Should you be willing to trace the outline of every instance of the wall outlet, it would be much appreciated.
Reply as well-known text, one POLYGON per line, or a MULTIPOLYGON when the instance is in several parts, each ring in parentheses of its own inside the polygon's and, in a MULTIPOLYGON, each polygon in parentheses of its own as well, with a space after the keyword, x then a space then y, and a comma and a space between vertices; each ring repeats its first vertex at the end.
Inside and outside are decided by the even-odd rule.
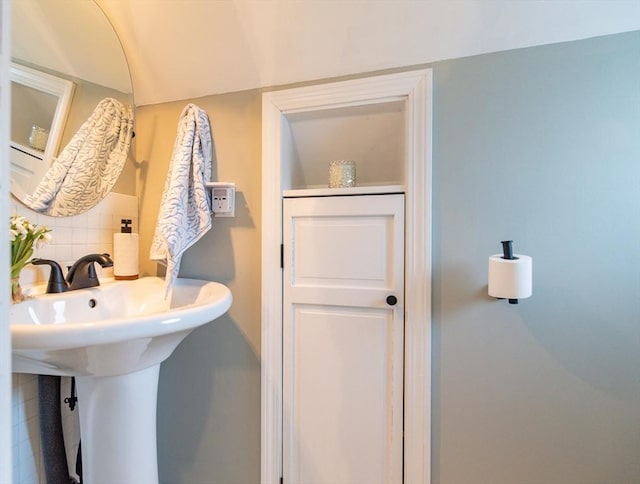
POLYGON ((212 210, 215 217, 235 217, 235 185, 229 184, 216 183, 216 184, 210 187, 212 191, 212 210))

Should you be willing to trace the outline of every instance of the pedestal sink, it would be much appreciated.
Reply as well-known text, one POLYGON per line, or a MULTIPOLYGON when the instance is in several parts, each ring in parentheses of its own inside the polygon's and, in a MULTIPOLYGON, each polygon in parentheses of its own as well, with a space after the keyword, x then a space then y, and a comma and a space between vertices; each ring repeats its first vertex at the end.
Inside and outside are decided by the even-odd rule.
POLYGON ((165 280, 155 277, 146 277, 133 281, 111 281, 94 288, 34 297, 10 308, 13 372, 76 377, 79 404, 84 482, 91 484, 158 484, 156 440, 156 406, 159 366, 193 329, 216 319, 226 312, 231 305, 232 297, 228 288, 218 283, 193 279, 178 279, 165 300, 165 280))

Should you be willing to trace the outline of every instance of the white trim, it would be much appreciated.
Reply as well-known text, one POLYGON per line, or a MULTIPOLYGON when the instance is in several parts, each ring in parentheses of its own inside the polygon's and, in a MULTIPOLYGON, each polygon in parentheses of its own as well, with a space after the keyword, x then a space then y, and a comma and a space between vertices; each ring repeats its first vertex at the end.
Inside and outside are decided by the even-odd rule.
POLYGON ((431 204, 432 180, 431 168, 432 126, 432 71, 428 70, 408 95, 407 110, 407 125, 408 131, 407 148, 408 158, 407 162, 406 249, 405 280, 406 284, 405 371, 405 405, 404 424, 405 430, 404 467, 405 483, 429 484, 431 480, 431 268, 432 213, 431 204))
POLYGON ((341 196, 342 195, 365 195, 380 194, 405 193, 406 189, 404 185, 388 185, 360 186, 345 188, 326 188, 328 187, 303 189, 283 190, 283 198, 310 197, 341 196))
POLYGON ((282 468, 282 292, 280 260, 280 243, 282 236, 281 179, 280 147, 281 133, 281 112, 270 96, 263 95, 262 111, 263 115, 262 140, 263 159, 262 182, 262 279, 261 283, 262 303, 262 329, 261 422, 261 484, 279 484, 282 468))
POLYGON ((10 90, 9 63, 11 47, 11 2, 3 1, 0 5, 0 18, 1 22, 0 37, 0 238, 3 242, 0 251, 0 286, 0 354, 0 430, 0 483, 12 483, 12 470, 13 466, 12 457, 11 359, 11 339, 9 323, 9 276, 10 272, 9 263, 9 222, 9 171, 8 167, 9 151, 10 103, 10 90))
POLYGON ((405 447, 404 462, 405 484, 429 484, 431 464, 431 401, 431 184, 432 70, 427 69, 263 93, 262 229, 262 385, 261 484, 278 484, 281 475, 282 459, 282 274, 280 266, 280 246, 282 238, 282 193, 292 188, 283 175, 287 174, 287 154, 282 150, 283 138, 288 134, 283 130, 284 116, 292 113, 395 101, 405 101, 407 120, 406 192, 407 196, 405 284, 406 289, 405 342, 405 447))

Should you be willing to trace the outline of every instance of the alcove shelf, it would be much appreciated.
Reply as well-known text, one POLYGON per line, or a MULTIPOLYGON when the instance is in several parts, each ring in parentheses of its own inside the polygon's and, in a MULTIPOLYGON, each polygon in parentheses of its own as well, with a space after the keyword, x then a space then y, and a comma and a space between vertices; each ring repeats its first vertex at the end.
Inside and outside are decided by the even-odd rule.
POLYGON ((388 99, 371 100, 361 104, 315 109, 286 113, 283 118, 283 130, 282 151, 285 163, 289 167, 285 171, 284 189, 300 189, 326 187, 328 180, 328 169, 331 161, 344 159, 356 162, 356 173, 357 185, 364 186, 405 184, 405 148, 406 101, 392 98, 388 99))
POLYGON ((308 197, 343 196, 354 195, 389 194, 405 193, 405 185, 371 185, 369 186, 360 186, 345 188, 328 188, 326 187, 316 188, 283 190, 283 198, 308 197))
POLYGON ((36 149, 16 141, 10 141, 10 147, 15 150, 19 151, 34 158, 42 160, 44 157, 44 151, 36 149))

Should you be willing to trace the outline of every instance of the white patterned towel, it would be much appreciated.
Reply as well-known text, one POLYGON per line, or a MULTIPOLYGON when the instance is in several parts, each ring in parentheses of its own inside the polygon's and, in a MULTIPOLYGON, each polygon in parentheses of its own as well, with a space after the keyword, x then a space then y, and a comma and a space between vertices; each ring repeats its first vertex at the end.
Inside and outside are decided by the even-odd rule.
POLYGON ((188 104, 184 109, 179 120, 176 140, 160 206, 157 224, 150 251, 150 259, 166 262, 167 268, 165 279, 167 284, 167 295, 177 277, 183 253, 200 239, 212 226, 210 191, 205 188, 205 182, 211 178, 212 141, 209 120, 205 111, 192 104, 188 104))
POLYGON ((54 161, 32 195, 26 196, 26 203, 35 210, 50 215, 71 215, 85 211, 91 208, 109 192, 117 180, 127 159, 133 131, 133 116, 131 108, 112 98, 106 98, 98 103, 91 116, 87 119, 54 161))

